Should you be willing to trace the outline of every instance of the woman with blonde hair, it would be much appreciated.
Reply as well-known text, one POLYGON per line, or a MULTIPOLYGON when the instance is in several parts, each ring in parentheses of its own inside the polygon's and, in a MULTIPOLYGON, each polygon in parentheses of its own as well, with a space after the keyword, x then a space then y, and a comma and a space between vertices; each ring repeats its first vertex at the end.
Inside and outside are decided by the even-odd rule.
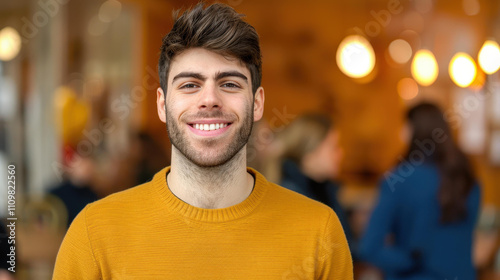
POLYGON ((352 253, 353 242, 351 230, 344 210, 339 202, 337 198, 338 184, 335 182, 338 174, 342 153, 339 143, 339 132, 335 129, 331 118, 325 115, 315 113, 313 114, 306 114, 298 117, 276 135, 272 146, 279 166, 281 167, 278 182, 282 186, 328 205, 335 211, 343 227, 352 253))

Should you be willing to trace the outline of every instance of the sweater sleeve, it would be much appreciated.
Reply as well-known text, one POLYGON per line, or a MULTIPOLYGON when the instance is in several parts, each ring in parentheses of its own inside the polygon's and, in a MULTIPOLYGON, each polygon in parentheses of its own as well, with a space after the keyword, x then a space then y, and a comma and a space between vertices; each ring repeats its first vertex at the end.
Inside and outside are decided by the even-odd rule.
POLYGON ((65 236, 57 256, 53 277, 54 280, 67 279, 100 279, 100 272, 93 253, 88 233, 86 221, 86 212, 89 206, 88 204, 77 216, 72 223, 65 236))
POLYGON ((328 279, 353 279, 353 266, 351 254, 348 245, 342 226, 336 214, 332 210, 331 212, 319 247, 320 255, 319 264, 323 267, 319 270, 321 274, 317 279, 325 280, 328 279))
POLYGON ((381 185, 378 202, 373 211, 366 229, 359 246, 359 254, 362 259, 371 263, 382 269, 385 273, 396 273, 410 269, 413 265, 410 253, 394 246, 390 246, 386 244, 386 238, 391 232, 391 228, 395 219, 395 215, 397 212, 397 200, 396 195, 385 180, 381 185))

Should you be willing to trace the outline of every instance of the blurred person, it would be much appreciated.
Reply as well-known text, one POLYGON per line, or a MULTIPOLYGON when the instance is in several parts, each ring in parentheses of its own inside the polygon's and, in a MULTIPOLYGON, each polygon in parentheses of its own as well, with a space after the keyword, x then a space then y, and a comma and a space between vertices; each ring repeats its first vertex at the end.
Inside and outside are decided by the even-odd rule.
POLYGON ((407 115, 407 126, 411 139, 406 156, 396 168, 386 175, 381 184, 379 198, 366 229, 360 245, 360 255, 367 261, 380 268, 388 279, 476 279, 476 273, 472 261, 472 251, 473 231, 476 223, 480 201, 480 189, 468 160, 453 141, 450 129, 440 109, 432 104, 424 103, 411 108, 407 115))
POLYGON ((339 131, 335 129, 331 118, 325 115, 319 114, 306 114, 298 117, 280 132, 276 134, 276 138, 271 146, 276 152, 281 169, 280 185, 294 191, 321 202, 331 207, 336 213, 344 229, 351 250, 354 242, 346 214, 337 197, 339 186, 336 181, 343 152, 339 144, 339 131))
POLYGON ((48 193, 60 199, 63 203, 67 211, 67 219, 66 224, 68 227, 77 215, 87 204, 98 200, 98 195, 95 191, 93 179, 96 167, 93 159, 89 157, 78 157, 78 160, 75 160, 65 168, 65 173, 61 182, 50 187, 48 193))
POLYGON ((57 167, 60 177, 60 181, 55 183, 48 187, 48 195, 52 195, 59 199, 64 205, 67 212, 67 217, 66 226, 68 227, 76 216, 87 204, 98 200, 98 195, 95 191, 93 179, 95 176, 95 162, 93 158, 80 156, 77 151, 78 144, 84 139, 84 131, 88 124, 91 117, 91 108, 88 103, 77 93, 74 86, 59 86, 54 95, 54 119, 57 132, 62 144, 61 151, 62 151, 61 164, 57 167))
POLYGON ((280 182, 283 186, 331 206, 337 208, 339 205, 336 198, 337 185, 333 183, 337 175, 342 155, 342 151, 339 145, 339 132, 335 130, 329 117, 318 114, 306 114, 297 118, 276 136, 278 148, 281 152, 280 156, 283 162, 282 176, 280 182))
POLYGON ((280 279, 286 278, 329 279, 352 279, 352 261, 342 227, 335 213, 329 207, 269 182, 260 173, 246 166, 246 144, 254 122, 262 118, 265 92, 261 86, 261 56, 258 36, 254 28, 244 21, 231 7, 221 4, 205 5, 200 3, 177 18, 170 33, 163 39, 159 63, 161 87, 157 91, 157 107, 160 120, 166 124, 172 146, 171 165, 156 174, 150 182, 110 196, 87 206, 73 222, 59 251, 53 279, 119 279, 126 278, 149 279, 280 279))

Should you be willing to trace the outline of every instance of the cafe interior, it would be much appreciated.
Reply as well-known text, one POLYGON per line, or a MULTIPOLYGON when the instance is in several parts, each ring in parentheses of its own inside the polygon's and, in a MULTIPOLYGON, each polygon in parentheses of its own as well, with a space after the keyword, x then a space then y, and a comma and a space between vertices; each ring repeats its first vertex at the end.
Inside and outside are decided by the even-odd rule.
MULTIPOLYGON (((342 154, 335 179, 338 186, 337 198, 347 217, 353 240, 361 240, 377 200, 380 183, 398 163, 404 162, 408 144, 405 139, 407 110, 422 102, 437 104, 451 128, 453 139, 469 160, 481 190, 480 207, 473 235, 471 259, 480 280, 500 279, 500 70, 500 2, 496 0, 364 0, 335 1, 319 0, 219 0, 242 14, 259 34, 262 54, 262 85, 265 90, 265 107, 263 119, 255 123, 247 150, 248 166, 255 168, 270 180, 279 183, 280 167, 273 150, 279 135, 299 117, 308 114, 321 114, 331 118, 342 154)), ((196 0, 0 0, 0 171, 1 177, 0 218, 16 217, 16 273, 5 273, 5 279, 51 279, 58 250, 72 219, 88 203, 145 182, 164 167, 170 165, 171 145, 164 123, 158 119, 156 102, 159 80, 157 67, 162 39, 174 25, 173 11, 186 9, 197 4, 196 0), (15 197, 8 196, 5 181, 11 169, 15 169, 15 197), (69 183, 83 186, 71 194, 56 191, 69 183)), ((354 279, 385 279, 383 271, 355 256, 354 261, 354 279)))

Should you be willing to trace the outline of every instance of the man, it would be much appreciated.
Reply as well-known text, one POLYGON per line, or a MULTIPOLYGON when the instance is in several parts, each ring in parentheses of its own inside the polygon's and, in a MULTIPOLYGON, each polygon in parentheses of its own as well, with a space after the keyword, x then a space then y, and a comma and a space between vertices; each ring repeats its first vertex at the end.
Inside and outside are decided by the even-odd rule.
POLYGON ((352 279, 352 263, 344 233, 335 213, 328 207, 271 183, 255 170, 246 167, 246 146, 253 123, 262 117, 264 104, 264 91, 261 85, 261 58, 258 36, 253 27, 242 20, 240 15, 228 6, 217 4, 206 7, 200 4, 177 18, 171 31, 163 40, 159 65, 161 87, 157 91, 157 107, 160 120, 166 123, 172 146, 171 166, 157 173, 152 181, 88 205, 73 222, 61 247, 56 263, 54 279, 352 279))

